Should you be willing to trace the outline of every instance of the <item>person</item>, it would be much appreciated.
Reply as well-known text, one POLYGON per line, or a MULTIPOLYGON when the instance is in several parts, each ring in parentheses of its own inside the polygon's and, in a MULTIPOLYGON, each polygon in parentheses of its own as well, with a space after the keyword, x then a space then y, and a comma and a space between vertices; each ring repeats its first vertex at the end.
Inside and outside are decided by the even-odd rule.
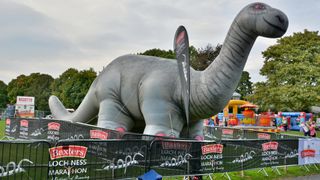
POLYGON ((316 127, 315 122, 311 120, 310 127, 310 136, 312 137, 316 137, 316 127))
POLYGON ((284 130, 285 131, 287 131, 288 127, 288 121, 286 117, 283 117, 282 122, 284 130))
POLYGON ((304 136, 309 136, 310 131, 308 126, 307 126, 305 122, 302 122, 300 125, 303 132, 304 132, 304 136))
POLYGON ((215 117, 215 126, 219 126, 219 119, 217 114, 215 117))

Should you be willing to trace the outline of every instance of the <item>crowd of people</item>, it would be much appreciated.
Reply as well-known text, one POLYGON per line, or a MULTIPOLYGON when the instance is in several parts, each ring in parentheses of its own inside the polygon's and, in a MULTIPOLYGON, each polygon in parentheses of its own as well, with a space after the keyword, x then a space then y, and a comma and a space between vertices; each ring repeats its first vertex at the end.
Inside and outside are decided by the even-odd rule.
POLYGON ((301 128, 304 133, 305 136, 316 137, 316 125, 315 121, 314 121, 310 118, 308 121, 304 122, 303 122, 300 124, 301 128))
MULTIPOLYGON (((305 136, 314 137, 316 137, 317 133, 316 128, 316 123, 311 117, 309 120, 301 122, 300 124, 300 128, 302 132, 303 132, 305 136)), ((217 115, 215 116, 214 116, 204 120, 204 125, 207 126, 221 126, 221 121, 220 123, 217 115)), ((287 131, 289 128, 290 117, 283 117, 281 121, 280 129, 281 128, 284 130, 282 131, 287 131)), ((222 124, 225 126, 227 126, 227 124, 224 124, 222 120, 222 124)), ((276 122, 272 122, 274 123, 275 126, 276 124, 276 122)), ((274 119, 275 121, 275 118, 274 119)))

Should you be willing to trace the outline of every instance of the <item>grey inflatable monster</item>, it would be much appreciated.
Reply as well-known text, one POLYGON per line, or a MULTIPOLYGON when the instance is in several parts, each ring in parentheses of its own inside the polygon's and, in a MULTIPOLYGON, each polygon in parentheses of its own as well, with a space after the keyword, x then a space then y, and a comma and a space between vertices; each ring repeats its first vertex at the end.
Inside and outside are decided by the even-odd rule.
MULTIPOLYGON (((49 100, 49 105, 52 113, 56 119, 68 120, 74 122, 86 122, 98 115, 98 126, 121 131, 132 131, 136 126, 144 126, 144 134, 179 137, 185 130, 186 124, 181 87, 176 61, 155 57, 135 55, 126 55, 118 58, 111 62, 99 75, 92 84, 88 92, 83 101, 75 112, 69 113, 64 107, 57 97, 51 96, 49 100)), ((288 19, 284 13, 265 4, 261 3, 253 3, 242 9, 233 22, 227 35, 219 55, 208 68, 203 71, 196 71, 191 68, 190 113, 190 138, 202 139, 202 121, 198 121, 221 111, 231 97, 239 81, 249 53, 257 37, 261 36, 273 38, 281 37, 286 32, 288 25, 288 19)))

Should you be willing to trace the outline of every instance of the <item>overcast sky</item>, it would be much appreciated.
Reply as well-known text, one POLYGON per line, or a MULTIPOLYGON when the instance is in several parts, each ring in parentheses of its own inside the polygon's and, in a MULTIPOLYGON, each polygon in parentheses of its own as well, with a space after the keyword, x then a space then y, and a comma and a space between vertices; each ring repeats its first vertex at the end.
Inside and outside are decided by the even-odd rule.
MULTIPOLYGON (((242 8, 253 1, 249 0, 22 0, 0 0, 0 79, 6 83, 22 74, 28 75, 35 72, 49 74, 55 78, 71 67, 81 70, 92 67, 98 72, 111 61, 120 55, 142 52, 149 49, 156 48, 167 50, 172 49, 174 33, 179 25, 184 25, 188 31, 190 44, 198 48, 204 47, 209 43, 214 46, 222 43, 233 19, 242 8)), ((281 10, 289 17, 289 27, 285 36, 291 35, 295 32, 300 32, 305 29, 316 31, 320 30, 320 0, 269 0, 261 1, 281 10)), ((245 68, 250 74, 253 82, 261 81, 265 78, 259 75, 259 71, 263 64, 261 52, 271 45, 275 44, 276 40, 259 37, 254 45, 245 68)))

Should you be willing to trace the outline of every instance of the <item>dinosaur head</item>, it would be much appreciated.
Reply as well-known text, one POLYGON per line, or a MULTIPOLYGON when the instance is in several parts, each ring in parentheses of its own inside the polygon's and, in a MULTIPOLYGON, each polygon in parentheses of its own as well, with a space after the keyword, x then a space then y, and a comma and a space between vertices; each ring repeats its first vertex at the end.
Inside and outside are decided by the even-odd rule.
POLYGON ((237 23, 248 30, 248 32, 253 33, 258 36, 262 36, 266 37, 273 38, 281 37, 286 31, 288 27, 288 19, 286 15, 281 11, 277 9, 273 8, 266 4, 257 2, 259 3, 254 3, 250 4, 243 9, 238 15, 236 19, 237 23))

